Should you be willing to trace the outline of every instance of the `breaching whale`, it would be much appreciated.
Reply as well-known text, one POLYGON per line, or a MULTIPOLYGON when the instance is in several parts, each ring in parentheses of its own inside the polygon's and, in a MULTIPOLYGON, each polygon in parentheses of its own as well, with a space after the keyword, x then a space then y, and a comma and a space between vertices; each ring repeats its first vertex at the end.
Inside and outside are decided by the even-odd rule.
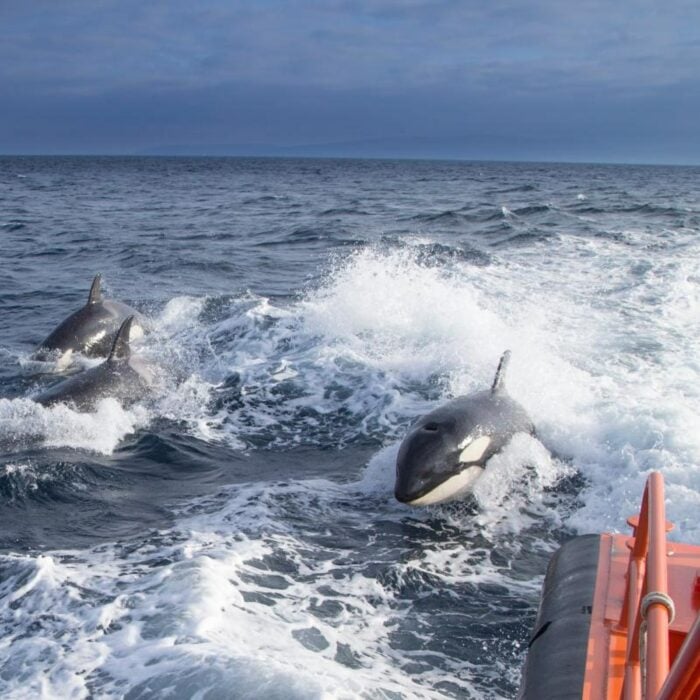
POLYGON ((399 448, 396 467, 395 496, 397 500, 414 506, 429 505, 452 500, 470 491, 489 459, 506 445, 517 432, 534 433, 534 426, 524 409, 506 393, 504 385, 505 373, 511 351, 506 351, 501 357, 491 389, 459 397, 423 416, 414 423, 399 448))
POLYGON ((132 356, 129 343, 134 317, 130 315, 121 325, 114 340, 108 359, 99 365, 67 379, 36 396, 34 400, 46 406, 62 403, 73 404, 78 410, 87 411, 94 409, 98 401, 107 397, 113 397, 125 404, 133 403, 154 385, 154 375, 150 368, 137 357, 132 356))
POLYGON ((73 352, 78 352, 91 357, 105 357, 109 354, 120 326, 128 316, 134 316, 136 320, 132 328, 132 339, 143 335, 143 322, 140 314, 129 306, 117 301, 104 299, 101 290, 101 275, 97 274, 93 280, 86 305, 66 318, 38 347, 34 354, 35 358, 41 360, 49 359, 58 354, 59 365, 64 366, 69 365, 73 352))

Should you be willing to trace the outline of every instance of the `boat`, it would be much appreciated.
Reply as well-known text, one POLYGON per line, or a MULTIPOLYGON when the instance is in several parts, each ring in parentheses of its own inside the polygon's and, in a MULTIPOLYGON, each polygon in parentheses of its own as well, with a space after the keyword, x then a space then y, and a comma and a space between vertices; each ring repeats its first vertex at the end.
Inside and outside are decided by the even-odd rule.
POLYGON ((610 533, 578 536, 564 544, 550 560, 542 590, 539 608, 526 657, 518 696, 518 700, 700 700, 700 546, 669 541, 666 534, 674 527, 665 520, 664 480, 660 472, 652 472, 646 482, 639 514, 628 519, 633 536, 610 533))

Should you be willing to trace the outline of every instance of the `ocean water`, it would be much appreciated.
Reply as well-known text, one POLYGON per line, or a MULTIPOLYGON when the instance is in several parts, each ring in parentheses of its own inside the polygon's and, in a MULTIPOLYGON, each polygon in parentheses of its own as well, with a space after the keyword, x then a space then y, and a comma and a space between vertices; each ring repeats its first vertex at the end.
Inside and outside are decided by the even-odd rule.
POLYGON ((700 542, 700 290, 700 168, 270 159, 116 158, 0 158, 0 693, 7 698, 513 698, 546 564, 558 544, 577 533, 624 529, 625 518, 635 511, 649 470, 664 472, 674 538, 700 542), (394 462, 399 442, 413 419, 450 397, 487 386, 506 347, 513 352, 506 385, 533 417, 539 437, 519 436, 491 461, 473 496, 459 503, 418 510, 399 504, 392 497, 394 462), (163 386, 128 409, 106 398, 91 415, 37 405, 30 396, 59 378, 55 367, 31 361, 31 351, 67 314, 83 305, 94 273, 101 271, 108 294, 148 314, 154 327, 137 351, 162 369, 163 386))

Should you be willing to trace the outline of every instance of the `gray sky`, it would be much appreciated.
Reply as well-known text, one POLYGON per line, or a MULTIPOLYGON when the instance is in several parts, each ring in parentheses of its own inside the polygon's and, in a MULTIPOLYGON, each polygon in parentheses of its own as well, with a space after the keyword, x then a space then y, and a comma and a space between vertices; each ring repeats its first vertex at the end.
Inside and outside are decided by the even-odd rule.
POLYGON ((529 2, 512 0, 300 0, 296 2, 220 0, 0 0, 0 153, 62 153, 219 152, 645 162, 700 163, 698 120, 700 104, 700 2, 680 0, 542 0, 529 2))

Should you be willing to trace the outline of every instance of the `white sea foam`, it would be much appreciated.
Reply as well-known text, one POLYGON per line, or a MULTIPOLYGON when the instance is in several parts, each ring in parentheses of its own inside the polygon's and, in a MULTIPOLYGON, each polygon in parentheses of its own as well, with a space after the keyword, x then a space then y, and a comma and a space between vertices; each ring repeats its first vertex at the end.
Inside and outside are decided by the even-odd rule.
POLYGON ((524 531, 538 520, 552 519, 555 525, 562 524, 557 512, 546 500, 546 490, 556 486, 561 479, 572 474, 573 468, 565 463, 553 458, 540 441, 528 435, 518 433, 504 450, 493 457, 474 487, 473 493, 480 506, 479 511, 474 520, 484 534, 496 540, 499 535, 524 531))
MULTIPOLYGON (((670 488, 699 489, 694 467, 700 457, 700 432, 696 429, 700 395, 697 389, 698 366, 691 339, 698 329, 697 258, 688 255, 696 244, 690 235, 673 242, 684 254, 639 264, 624 241, 571 235, 547 244, 547 256, 538 246, 504 251, 494 265, 479 267, 457 263, 439 268, 422 263, 413 245, 399 250, 365 249, 337 262, 324 283, 290 306, 281 308, 253 295, 232 303, 230 316, 196 332, 204 333, 209 349, 183 391, 193 399, 181 403, 174 392, 169 405, 186 405, 190 423, 207 440, 222 436, 239 447, 247 442, 245 432, 270 434, 278 447, 301 439, 342 442, 359 433, 371 434, 397 441, 409 420, 449 397, 489 386, 501 351, 508 348, 514 352, 506 383, 509 391, 531 413, 543 445, 582 474, 587 483, 583 507, 570 522, 583 530, 622 527, 628 511, 636 507, 645 475, 653 468, 665 470, 670 488), (205 400, 231 372, 239 375, 239 404, 210 413, 205 400), (355 418, 343 424, 330 420, 341 409, 355 418), (280 401, 279 386, 291 392, 280 401)), ((673 503, 671 516, 680 521, 682 534, 699 534, 682 499, 673 503)), ((177 331, 188 342, 189 312, 177 331)), ((200 311, 191 299, 185 306, 200 311)))
POLYGON ((197 323, 198 318, 203 309, 206 299, 186 296, 172 298, 166 305, 160 313, 154 320, 155 328, 162 333, 170 336, 181 333, 186 329, 190 328, 197 323))
POLYGON ((69 370, 73 372, 79 371, 97 366, 103 361, 99 358, 93 358, 87 357, 79 353, 75 353, 69 351, 63 355, 52 360, 38 360, 33 357, 31 353, 23 353, 17 357, 17 362, 24 372, 30 375, 45 374, 62 374, 69 370))
MULTIPOLYGON (((388 252, 368 249, 354 255, 335 271, 326 284, 307 297, 294 312, 300 317, 298 332, 319 336, 316 362, 329 368, 342 361, 355 364, 367 383, 352 394, 350 401, 372 412, 388 435, 401 435, 395 430, 398 417, 416 415, 429 406, 422 396, 405 390, 407 384, 430 381, 432 375, 442 381, 445 397, 481 388, 489 384, 499 355, 507 347, 514 352, 506 383, 511 394, 525 406, 536 424, 542 443, 580 472, 588 483, 583 507, 570 522, 583 530, 622 527, 628 512, 636 507, 645 475, 653 468, 665 471, 671 494, 681 487, 699 490, 695 467, 700 457, 698 366, 692 340, 698 333, 697 257, 652 261, 647 272, 640 272, 637 261, 614 239, 593 241, 573 236, 564 239, 550 257, 535 258, 517 251, 504 253, 500 264, 488 267, 454 266, 447 270, 423 266, 410 251, 388 252), (582 267, 575 262, 582 256, 595 256, 596 268, 582 267), (373 390, 385 397, 381 409, 367 401, 373 390), (600 296, 591 295, 591 288, 600 288, 600 296)), ((681 498, 670 504, 670 516, 680 521, 683 536, 700 536, 692 518, 693 498, 686 505, 681 498)), ((294 368, 303 381, 305 370, 294 368)), ((687 238, 682 245, 697 246, 687 238)))
MULTIPOLYGON (((681 291, 698 265, 683 259, 697 260, 697 242, 682 241, 683 258, 655 256, 640 264, 634 252, 615 239, 590 241, 571 236, 552 254, 558 265, 507 254, 508 279, 501 277, 498 284, 507 292, 502 311, 511 315, 516 311, 532 326, 524 362, 514 362, 508 384, 532 413, 544 442, 571 461, 589 482, 583 496, 584 506, 569 522, 584 531, 622 528, 626 517, 637 509, 644 480, 650 469, 663 470, 671 494, 679 484, 697 491, 700 485, 695 466, 700 459, 700 434, 696 427, 700 407, 693 337, 697 337, 696 290, 681 291), (589 267, 576 264, 581 253, 594 259, 589 267)), ((677 536, 698 540, 700 531, 692 516, 693 502, 678 498, 669 503, 669 516, 681 524, 677 536)))
POLYGON ((0 399, 0 442, 6 445, 15 444, 39 443, 47 447, 65 447, 87 450, 105 454, 111 453, 125 436, 146 425, 149 419, 149 412, 144 408, 138 406, 126 411, 115 399, 107 398, 99 401, 93 413, 79 412, 62 403, 48 408, 28 399, 0 399))
POLYGON ((64 407, 45 409, 20 400, 2 402, 4 440, 37 435, 46 445, 67 445, 109 453, 121 438, 156 415, 183 422, 203 440, 227 440, 235 449, 249 446, 251 436, 263 436, 279 448, 304 440, 321 444, 330 440, 340 445, 359 435, 373 435, 395 446, 410 420, 446 398, 489 386, 501 351, 509 347, 513 354, 506 382, 509 391, 532 415, 542 444, 583 475, 587 483, 583 507, 569 521, 582 530, 623 527, 625 517, 637 502, 645 475, 654 468, 666 471, 670 493, 679 494, 670 505, 670 517, 679 520, 681 535, 700 535, 683 493, 700 489, 695 467, 700 460, 698 366, 692 339, 699 329, 697 244, 690 232, 668 240, 669 254, 640 262, 633 253, 641 246, 646 232, 626 231, 624 239, 569 235, 547 243, 547 255, 536 245, 502 251, 491 266, 477 267, 456 261, 438 268, 424 263, 414 245, 396 249, 366 248, 336 262, 322 284, 285 308, 249 293, 230 302, 228 310, 213 321, 202 321, 206 299, 174 298, 155 320, 155 330, 142 351, 166 366, 170 383, 151 408, 126 411, 108 401, 96 415, 80 415, 64 407), (225 381, 236 375, 235 403, 216 404, 225 381))
MULTIPOLYGON (((472 553, 450 572, 441 573, 444 563, 437 552, 417 553, 404 563, 387 563, 387 571, 396 571, 386 584, 359 568, 343 562, 344 550, 329 537, 309 556, 309 542, 280 516, 288 503, 333 525, 332 517, 349 497, 347 488, 324 480, 266 487, 251 484, 226 493, 226 500, 198 506, 205 511, 181 520, 178 532, 154 534, 122 553, 119 547, 102 546, 85 553, 57 552, 47 556, 0 555, 0 563, 12 568, 12 575, 0 584, 0 647, 7 695, 18 698, 21 692, 57 697, 86 697, 96 691, 102 696, 146 697, 176 688, 179 695, 201 695, 234 685, 240 698, 267 697, 280 698, 406 696, 421 698, 444 697, 434 686, 448 673, 451 683, 465 693, 474 693, 469 666, 435 652, 423 654, 397 649, 391 636, 409 607, 397 600, 396 587, 420 570, 437 577, 436 585, 469 581, 486 584, 498 578, 488 563, 488 552, 472 553), (41 637, 24 637, 20 632, 30 623, 44 628, 41 637), (403 663, 423 664, 425 670, 410 677, 402 671, 403 663), (431 668, 421 657, 440 659, 447 671, 431 668), (45 668, 41 675, 30 671, 45 668)), ((356 510, 359 500, 341 514, 360 529, 366 516, 356 510)))

